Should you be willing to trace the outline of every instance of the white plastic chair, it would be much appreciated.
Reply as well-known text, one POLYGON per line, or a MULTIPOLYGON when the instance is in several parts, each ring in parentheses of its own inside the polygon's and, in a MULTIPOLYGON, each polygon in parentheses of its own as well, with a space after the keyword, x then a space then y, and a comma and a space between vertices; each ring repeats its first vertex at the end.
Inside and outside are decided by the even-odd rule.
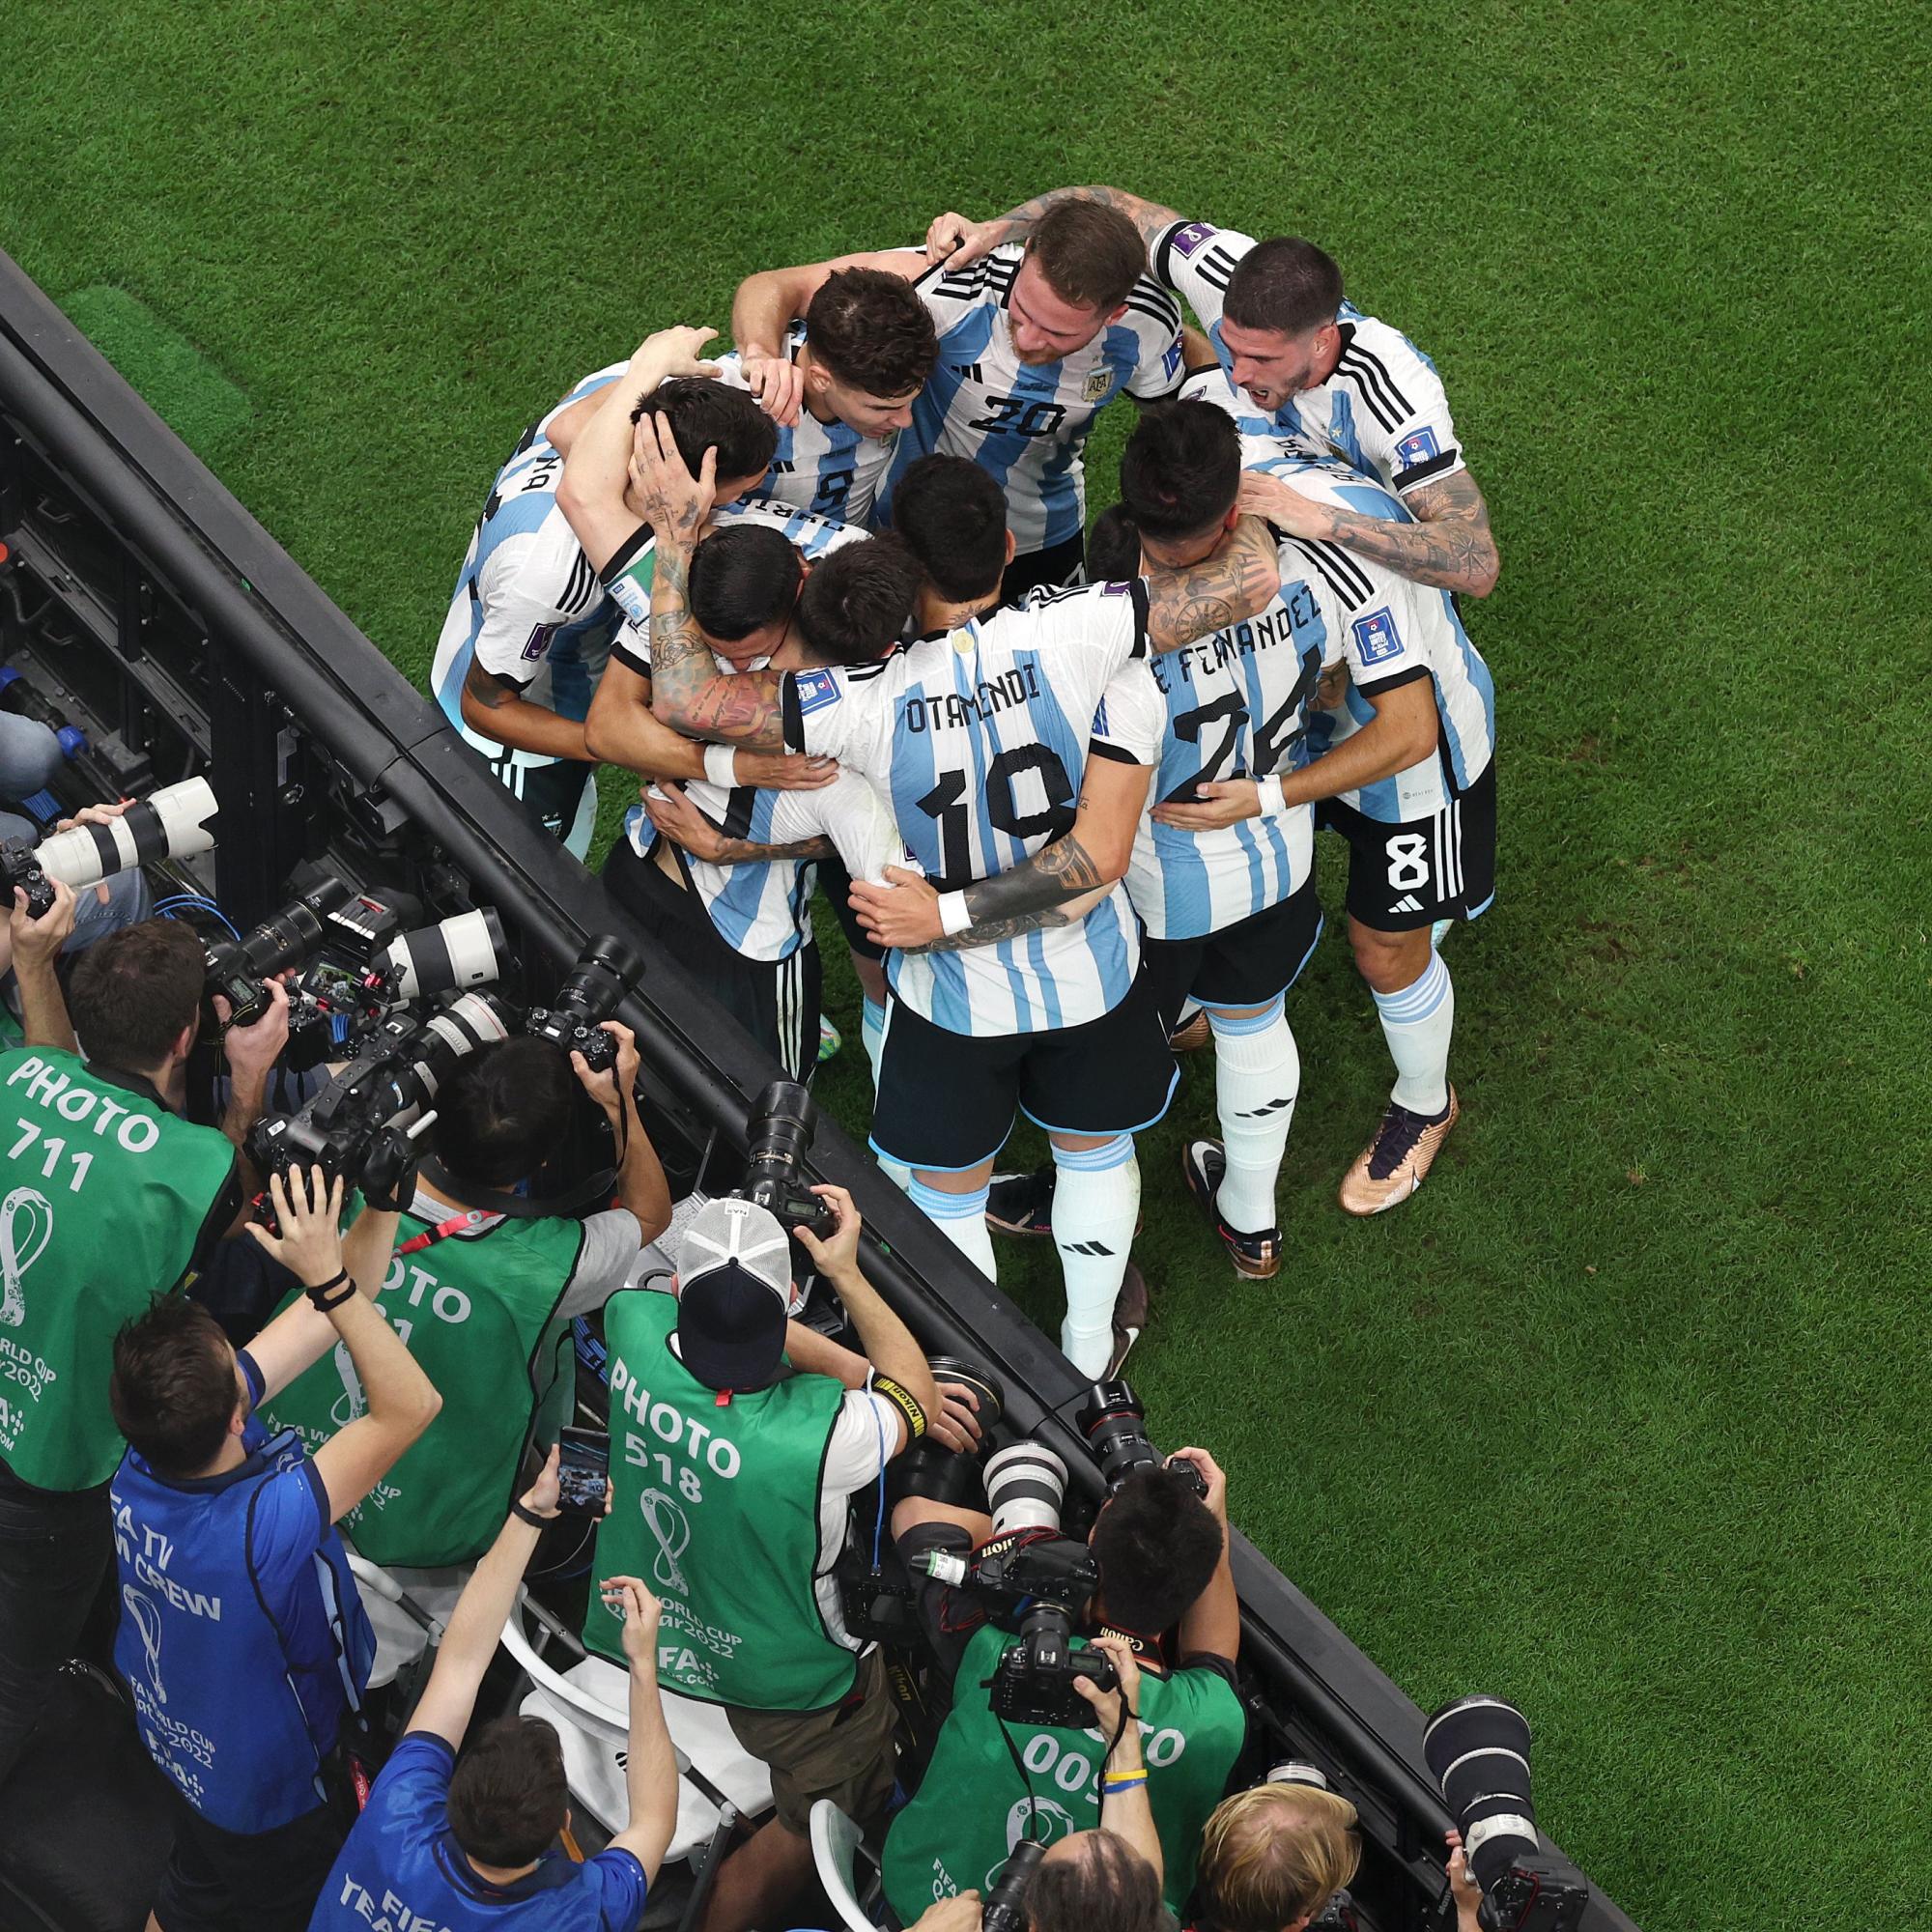
MULTIPOLYGON (((523 1715, 546 1718, 558 1729, 572 1797, 611 1833, 622 1830, 630 1817, 622 1758, 628 1747, 628 1673, 611 1662, 582 1652, 575 1639, 525 1600, 518 1604, 504 1629, 502 1642, 534 1688, 519 1708, 523 1715), (555 1636, 569 1644, 580 1660, 561 1672, 542 1657, 530 1641, 522 1620, 528 1607, 555 1636)), ((663 1704, 680 1773, 677 1820, 667 1861, 683 1861, 712 1846, 727 1811, 755 1819, 773 1806, 769 1769, 739 1746, 722 1708, 665 1692, 663 1704)))
POLYGON ((862 1829, 830 1799, 820 1799, 811 1805, 809 1822, 810 1839, 818 1881, 848 1932, 880 1932, 877 1924, 865 1911, 860 1900, 856 1860, 865 1840, 862 1829))
POLYGON ((378 1643, 368 1687, 372 1690, 390 1685, 433 1645, 439 1645, 469 1572, 461 1566, 436 1569, 383 1568, 352 1548, 346 1553, 378 1643))

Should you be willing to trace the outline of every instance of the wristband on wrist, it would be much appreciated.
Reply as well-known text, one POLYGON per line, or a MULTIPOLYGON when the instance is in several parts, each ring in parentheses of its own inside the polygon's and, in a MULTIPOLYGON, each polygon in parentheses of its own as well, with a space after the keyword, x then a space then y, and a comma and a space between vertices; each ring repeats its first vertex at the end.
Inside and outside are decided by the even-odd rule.
POLYGON ((313 1305, 319 1310, 326 1312, 342 1304, 355 1293, 355 1284, 345 1266, 327 1281, 317 1284, 304 1284, 304 1291, 313 1305))
POLYGON ((937 902, 943 933, 947 936, 956 936, 968 929, 972 923, 972 916, 963 891, 954 891, 939 895, 937 902))
POLYGON ((735 769, 735 747, 711 743, 704 748, 703 756, 704 775, 708 781, 723 787, 733 788, 737 783, 735 769))
POLYGON ((1279 775, 1270 775, 1257 779, 1259 809, 1262 815, 1278 813, 1286 809, 1282 789, 1282 781, 1279 775))
POLYGON ((1103 1776, 1101 1786, 1102 1797, 1120 1795, 1132 1789, 1147 1785, 1149 1773, 1144 1769, 1136 1772, 1103 1776))
POLYGON ((547 1526, 554 1519, 543 1516, 526 1507, 520 1497, 511 1504, 511 1514, 520 1520, 541 1529, 547 1526))

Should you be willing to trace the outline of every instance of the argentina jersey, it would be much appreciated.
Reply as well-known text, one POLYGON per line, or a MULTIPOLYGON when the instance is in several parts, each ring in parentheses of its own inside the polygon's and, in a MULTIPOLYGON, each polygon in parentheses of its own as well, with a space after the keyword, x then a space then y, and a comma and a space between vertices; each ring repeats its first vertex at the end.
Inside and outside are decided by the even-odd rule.
MULTIPOLYGON (((1146 650, 1146 590, 1138 582, 1031 595, 1026 603, 917 640, 877 665, 795 672, 785 681, 784 707, 787 748, 828 755, 871 779, 886 794, 908 850, 942 893, 1007 871, 1071 828, 1100 700, 1118 670, 1146 650)), ((1139 960, 1138 922, 1118 885, 1096 906, 1068 923, 964 950, 889 954, 887 975, 896 997, 935 1026, 962 1035, 1001 1036, 1078 1026, 1109 1012, 1130 989, 1139 960)))
MULTIPOLYGON (((1165 706, 1165 724, 1154 789, 1156 803, 1192 803, 1199 782, 1288 773, 1306 764, 1305 721, 1322 669, 1343 658, 1338 612, 1324 607, 1325 587, 1294 546, 1282 543, 1280 591, 1258 617, 1149 659, 1149 671, 1165 706)), ((1308 878, 1313 855, 1313 807, 1303 804, 1216 829, 1190 831, 1142 818, 1126 875, 1129 895, 1151 938, 1177 940, 1202 937, 1241 922, 1291 896, 1308 878)))
POLYGON ((1258 244, 1253 238, 1199 221, 1175 224, 1157 239, 1150 254, 1158 279, 1186 298, 1202 323, 1229 380, 1228 392, 1211 396, 1234 413, 1244 433, 1288 435, 1401 493, 1464 469, 1444 390, 1433 361, 1400 331, 1343 301, 1338 318, 1342 346, 1336 368, 1324 383, 1296 394, 1271 414, 1232 383, 1233 356, 1222 336, 1226 290, 1237 263, 1258 244))
MULTIPOLYGON (((1341 706, 1309 714, 1307 750, 1316 758, 1375 719, 1365 694, 1425 675, 1432 679, 1440 730, 1436 752, 1415 766, 1338 798, 1374 820, 1403 824, 1437 812, 1483 775, 1495 753, 1494 691, 1491 670, 1463 629, 1453 595, 1399 576, 1387 567, 1331 543, 1289 539, 1283 546, 1301 554, 1309 577, 1341 611, 1337 630, 1350 683, 1341 706)), ((1311 462, 1269 439, 1243 438, 1243 465, 1280 477, 1312 497, 1365 515, 1410 522, 1398 500, 1338 464, 1311 462)))
POLYGON ((493 485, 471 539, 433 660, 430 686, 439 705, 466 741, 498 763, 530 768, 558 762, 547 754, 506 748, 469 728, 461 716, 461 695, 472 662, 516 688, 523 698, 579 722, 585 718, 618 618, 555 499, 564 459, 548 440, 548 425, 565 407, 611 384, 628 365, 618 363, 585 378, 526 435, 493 485))
MULTIPOLYGON (((841 772, 832 784, 814 789, 780 790, 747 786, 724 787, 697 778, 681 781, 685 798, 726 838, 760 844, 788 845, 822 837, 830 838, 851 878, 882 882, 886 865, 907 866, 909 860, 891 810, 872 785, 855 773, 841 772)), ((722 940, 742 957, 762 962, 780 962, 813 940, 809 908, 815 882, 815 864, 808 858, 717 865, 673 846, 671 851, 688 887, 697 895, 722 940)), ((657 835, 641 804, 626 814, 626 833, 639 854, 647 855, 657 835)))
POLYGON ((892 487, 917 458, 935 452, 970 458, 992 474, 1003 490, 1018 554, 1027 555, 1080 535, 1085 520, 1083 450, 1097 411, 1122 390, 1147 401, 1171 394, 1180 378, 1179 311, 1172 298, 1148 276, 1138 280, 1119 320, 1104 327, 1092 343, 1057 362, 1023 364, 1012 343, 1008 306, 1024 249, 1009 243, 959 270, 937 265, 915 282, 938 334, 938 359, 900 440, 880 497, 879 518, 887 514, 892 487))
MULTIPOLYGON (((807 406, 802 407, 796 425, 777 425, 778 446, 760 494, 774 500, 836 522, 865 525, 869 521, 881 480, 893 459, 898 434, 870 439, 838 418, 822 423, 807 406)), ((748 388, 740 355, 735 351, 717 356, 718 380, 735 387, 748 388)), ((793 322, 783 343, 786 359, 795 361, 806 339, 804 323, 793 322)))

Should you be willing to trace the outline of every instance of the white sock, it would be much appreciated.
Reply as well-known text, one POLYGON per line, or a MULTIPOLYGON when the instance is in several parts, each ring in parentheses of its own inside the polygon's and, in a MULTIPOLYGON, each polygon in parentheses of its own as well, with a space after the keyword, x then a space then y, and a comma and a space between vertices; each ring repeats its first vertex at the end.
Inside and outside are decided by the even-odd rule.
POLYGON ((1051 1213, 1052 1233, 1063 1263, 1067 1308, 1062 1330, 1062 1350, 1083 1375, 1103 1376, 1113 1350, 1113 1314, 1125 1269, 1139 1208, 1140 1176, 1131 1137, 1123 1134, 1096 1149, 1075 1151, 1053 1148, 1057 1176, 1051 1213))
POLYGON ((885 1036, 886 1014, 884 1005, 866 998, 862 1006, 862 1042, 870 1069, 875 1094, 878 1088, 880 1065, 885 1036))
POLYGON ((989 1188, 988 1183, 970 1193, 952 1193, 929 1185, 911 1175, 906 1190, 912 1200, 989 1280, 997 1282, 997 1265, 990 1233, 984 1219, 989 1188))
POLYGON ((1275 1192, 1298 1093, 1300 1067, 1295 1040, 1279 998, 1264 1015, 1235 1020, 1209 1010, 1216 1060, 1216 1100, 1227 1168, 1217 1195, 1217 1208, 1228 1226, 1241 1233, 1259 1233, 1278 1226, 1275 1192))
POLYGON ((1447 1063, 1453 1027, 1455 1005, 1451 977, 1439 954, 1432 951, 1427 968, 1411 985, 1390 994, 1373 993, 1398 1077, 1390 1094, 1393 1102, 1424 1117, 1439 1117, 1448 1107, 1447 1063))

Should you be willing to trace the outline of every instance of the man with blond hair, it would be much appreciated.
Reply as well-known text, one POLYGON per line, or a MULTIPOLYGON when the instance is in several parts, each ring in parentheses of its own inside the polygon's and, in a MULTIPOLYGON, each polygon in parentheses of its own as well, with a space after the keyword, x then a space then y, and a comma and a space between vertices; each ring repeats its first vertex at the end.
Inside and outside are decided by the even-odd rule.
POLYGON ((1209 1817, 1203 1834, 1197 1876, 1203 1932, 1300 1932, 1354 1876, 1361 1859, 1355 1805, 1332 1791, 1308 1782, 1266 1782, 1225 1799, 1209 1817))

